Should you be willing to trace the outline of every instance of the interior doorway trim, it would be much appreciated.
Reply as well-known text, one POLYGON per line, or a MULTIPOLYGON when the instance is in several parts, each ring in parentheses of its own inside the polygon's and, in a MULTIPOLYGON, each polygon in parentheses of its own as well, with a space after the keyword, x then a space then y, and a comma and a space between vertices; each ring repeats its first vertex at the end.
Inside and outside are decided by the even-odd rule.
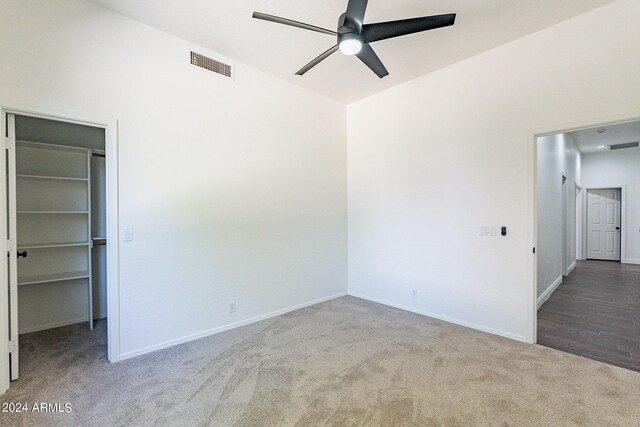
POLYGON ((533 128, 528 132, 529 144, 527 152, 527 163, 529 167, 527 190, 529 195, 528 202, 528 216, 527 245, 524 249, 526 253, 530 255, 527 259, 528 266, 525 280, 529 285, 527 310, 528 324, 528 333, 525 337, 526 341, 533 344, 537 343, 537 254, 535 250, 537 246, 537 183, 537 154, 536 150, 538 138, 548 136, 582 130, 640 121, 640 110, 633 113, 580 120, 576 122, 552 125, 542 128, 533 128))
MULTIPOLYGON (((11 114, 58 121, 105 129, 106 173, 106 193, 107 237, 107 294, 108 360, 113 363, 120 360, 119 277, 119 212, 118 203, 119 199, 118 168, 118 120, 106 120, 86 118, 79 115, 69 115, 29 108, 15 107, 2 103, 0 107, 0 129, 4 132, 6 128, 6 115, 11 114)), ((0 263, 0 271, 2 279, 0 283, 0 394, 4 393, 9 387, 8 310, 8 284, 5 278, 6 263, 0 263)), ((6 213, 6 173, 5 150, 0 150, 0 209, 6 213)), ((7 242, 4 231, 0 231, 0 249, 6 254, 7 248, 7 242)), ((4 214, 0 226, 3 230, 7 229, 7 219, 4 214)), ((2 133, 2 139, 6 136, 2 133)))
POLYGON ((569 243, 568 238, 568 229, 567 224, 568 220, 567 201, 567 190, 569 185, 568 174, 563 171, 561 173, 561 189, 562 193, 561 198, 562 237, 561 263, 562 277, 567 277, 569 274, 569 265, 567 260, 568 252, 569 252, 567 247, 569 243))
POLYGON ((576 260, 583 260, 585 259, 583 255, 585 251, 583 250, 584 236, 585 238, 584 231, 584 205, 585 207, 583 200, 585 191, 581 185, 575 183, 575 195, 576 217, 576 260))
MULTIPOLYGON (((622 231, 621 229, 620 250, 620 263, 626 263, 626 240, 625 236, 626 232, 626 216, 625 211, 626 209, 625 204, 626 196, 625 192, 626 190, 625 185, 616 184, 618 185, 602 185, 585 187, 585 195, 591 190, 616 189, 621 189, 621 195, 620 220, 622 231)), ((588 225, 588 196, 583 202, 584 206, 585 218, 582 231, 583 235, 583 246, 585 249, 585 260, 587 255, 586 246, 588 243, 587 229, 588 225)))

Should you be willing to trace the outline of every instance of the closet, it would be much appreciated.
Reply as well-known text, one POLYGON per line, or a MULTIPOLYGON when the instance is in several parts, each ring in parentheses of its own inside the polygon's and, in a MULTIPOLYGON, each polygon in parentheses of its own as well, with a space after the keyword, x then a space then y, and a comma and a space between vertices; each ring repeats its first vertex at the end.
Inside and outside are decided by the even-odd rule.
POLYGON ((24 116, 15 116, 16 215, 18 259, 17 263, 18 305, 18 332, 21 334, 84 322, 93 330, 94 320, 106 317, 106 249, 105 170, 104 129, 24 116))

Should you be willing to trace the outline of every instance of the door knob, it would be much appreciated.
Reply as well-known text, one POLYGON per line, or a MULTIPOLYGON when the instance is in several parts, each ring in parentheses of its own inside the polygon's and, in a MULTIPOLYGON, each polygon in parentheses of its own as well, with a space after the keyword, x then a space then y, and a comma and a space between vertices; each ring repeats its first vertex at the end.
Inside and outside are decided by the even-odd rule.
POLYGON ((620 227, 616 227, 616 230, 620 230, 620 227))
POLYGON ((17 254, 17 258, 24 257, 26 258, 28 254, 27 255, 27 251, 25 251, 19 252, 18 250, 17 254))

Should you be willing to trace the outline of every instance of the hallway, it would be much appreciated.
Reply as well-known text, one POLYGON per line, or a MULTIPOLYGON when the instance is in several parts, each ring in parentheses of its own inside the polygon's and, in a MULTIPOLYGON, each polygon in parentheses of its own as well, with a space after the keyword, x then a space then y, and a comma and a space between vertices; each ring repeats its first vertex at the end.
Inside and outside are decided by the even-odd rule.
POLYGON ((603 261, 578 261, 575 269, 543 305, 538 312, 538 344, 640 372, 640 266, 603 261))

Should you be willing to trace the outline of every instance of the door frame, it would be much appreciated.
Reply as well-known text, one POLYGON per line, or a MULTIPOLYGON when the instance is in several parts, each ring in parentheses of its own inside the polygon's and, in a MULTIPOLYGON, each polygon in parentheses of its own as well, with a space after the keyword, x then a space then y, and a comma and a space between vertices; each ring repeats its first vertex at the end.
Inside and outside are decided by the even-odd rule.
POLYGON ((621 227, 620 250, 620 263, 626 263, 626 249, 625 251, 626 242, 625 235, 626 231, 625 198, 625 185, 619 185, 603 186, 600 185, 596 186, 591 186, 585 187, 585 193, 587 197, 583 197, 585 219, 582 231, 584 240, 583 243, 585 250, 585 259, 586 259, 588 240, 588 205, 588 192, 591 190, 616 189, 621 189, 621 195, 620 220, 621 227))
POLYGON ((584 260, 583 253, 583 241, 584 235, 583 231, 584 215, 583 211, 584 209, 583 203, 584 195, 584 190, 582 186, 575 182, 575 198, 574 200, 576 212, 576 260, 584 260))
POLYGON ((568 221, 567 198, 567 192, 570 182, 564 170, 561 174, 561 207, 562 229, 561 271, 562 277, 567 277, 569 273, 569 265, 567 261, 567 257, 569 252, 567 247, 569 243, 568 234, 568 229, 567 225, 568 221))
MULTIPOLYGON (((528 332, 525 337, 525 341, 533 344, 537 343, 537 255, 536 251, 537 243, 537 205, 538 201, 537 168, 538 162, 536 148, 537 140, 541 137, 582 130, 640 121, 640 110, 632 113, 625 113, 601 117, 581 119, 573 122, 558 123, 543 127, 531 128, 526 133, 529 143, 526 156, 529 169, 527 186, 526 190, 529 194, 527 211, 528 215, 527 245, 524 249, 526 254, 531 254, 527 258, 527 265, 524 282, 529 284, 527 311, 528 325, 528 332)), ((586 202, 583 196, 583 204, 586 210, 586 202)))
MULTIPOLYGON (((78 114, 70 114, 25 107, 13 107, 8 104, 0 103, 0 130, 4 139, 6 126, 6 114, 13 114, 101 128, 105 130, 106 174, 106 179, 107 259, 107 294, 108 360, 113 363, 119 361, 120 355, 119 281, 119 214, 118 151, 118 121, 114 119, 109 120, 88 118, 78 114)), ((9 387, 8 308, 8 284, 5 278, 6 263, 0 263, 0 394, 4 393, 9 387)), ((6 209, 6 173, 5 150, 0 151, 0 209, 6 209)), ((7 218, 2 218, 0 225, 0 251, 7 252, 6 225, 7 218)))

